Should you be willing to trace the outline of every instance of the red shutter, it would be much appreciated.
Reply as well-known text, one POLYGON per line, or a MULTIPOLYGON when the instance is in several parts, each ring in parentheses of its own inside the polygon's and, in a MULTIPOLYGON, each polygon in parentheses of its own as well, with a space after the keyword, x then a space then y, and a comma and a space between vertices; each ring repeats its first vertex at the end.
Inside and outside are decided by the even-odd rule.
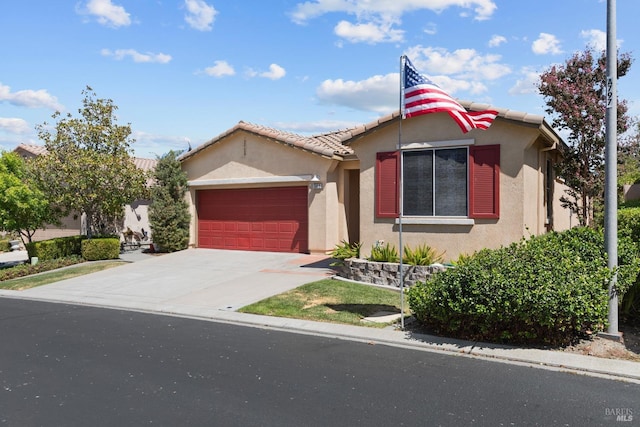
POLYGON ((376 154, 376 190, 376 216, 382 218, 397 218, 399 214, 399 151, 393 152, 381 152, 376 154))
POLYGON ((489 145, 487 146, 470 146, 470 183, 469 188, 470 210, 469 216, 472 218, 479 218, 495 219, 499 218, 499 188, 500 166, 500 145, 489 145))

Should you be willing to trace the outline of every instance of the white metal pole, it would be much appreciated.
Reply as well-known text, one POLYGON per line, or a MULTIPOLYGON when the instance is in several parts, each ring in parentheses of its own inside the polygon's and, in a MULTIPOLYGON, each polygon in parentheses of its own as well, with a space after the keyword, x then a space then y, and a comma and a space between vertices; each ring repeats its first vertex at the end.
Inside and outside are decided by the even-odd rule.
POLYGON ((609 303, 607 335, 611 338, 619 338, 618 321, 617 268, 618 264, 617 213, 617 57, 616 34, 616 0, 607 0, 607 33, 606 62, 607 72, 606 111, 605 182, 605 244, 608 257, 608 267, 614 272, 609 285, 609 303))

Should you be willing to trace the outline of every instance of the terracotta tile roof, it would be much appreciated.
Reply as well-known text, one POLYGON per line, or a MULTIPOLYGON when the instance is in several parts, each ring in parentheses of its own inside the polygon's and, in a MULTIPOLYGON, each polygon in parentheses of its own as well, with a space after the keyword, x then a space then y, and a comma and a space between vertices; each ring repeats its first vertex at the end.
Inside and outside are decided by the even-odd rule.
POLYGON ((42 154, 46 154, 47 152, 46 148, 43 145, 27 144, 22 143, 18 145, 14 151, 19 152, 21 151, 32 156, 37 156, 42 154))
MULTIPOLYGON (((355 154, 349 146, 350 143, 368 133, 376 130, 383 126, 391 124, 399 118, 400 112, 396 111, 374 121, 351 128, 310 136, 305 136, 269 127, 241 121, 235 126, 192 150, 181 155, 178 160, 185 160, 214 144, 236 131, 241 130, 269 138, 281 143, 327 157, 334 157, 343 158, 355 154)), ((487 104, 476 103, 462 100, 457 101, 469 111, 480 111, 490 109, 498 111, 498 117, 507 120, 533 125, 538 128, 550 145, 555 143, 564 144, 563 140, 545 120, 543 116, 508 109, 500 108, 487 104)))
POLYGON ((139 169, 145 171, 149 171, 155 169, 156 163, 157 165, 157 160, 155 159, 143 158, 137 157, 133 157, 132 160, 135 166, 139 169))
MULTIPOLYGON (((27 154, 33 157, 40 155, 44 155, 48 153, 48 152, 45 146, 32 144, 20 144, 13 150, 18 153, 22 152, 27 154)), ((153 170, 157 164, 157 160, 153 159, 136 157, 132 157, 132 161, 137 168, 146 171, 153 170)))
POLYGON ((309 136, 302 135, 273 128, 241 121, 237 125, 225 132, 199 146, 192 150, 181 155, 179 160, 184 160, 213 145, 225 137, 237 131, 241 130, 261 136, 272 139, 277 142, 327 157, 332 158, 335 156, 342 157, 353 154, 353 150, 349 147, 342 144, 347 139, 351 133, 350 129, 309 136))

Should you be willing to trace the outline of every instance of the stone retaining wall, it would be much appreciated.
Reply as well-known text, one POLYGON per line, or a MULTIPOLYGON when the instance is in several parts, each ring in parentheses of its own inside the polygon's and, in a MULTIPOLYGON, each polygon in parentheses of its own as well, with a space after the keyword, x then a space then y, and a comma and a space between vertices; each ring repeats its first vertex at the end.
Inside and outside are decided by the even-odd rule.
MULTIPOLYGON (((400 287, 400 263, 374 262, 362 259, 354 258, 344 260, 344 265, 334 267, 340 277, 356 281, 392 287, 400 287)), ((418 266, 403 264, 402 268, 404 285, 406 287, 412 286, 418 281, 424 281, 434 273, 445 269, 440 265, 418 266)))

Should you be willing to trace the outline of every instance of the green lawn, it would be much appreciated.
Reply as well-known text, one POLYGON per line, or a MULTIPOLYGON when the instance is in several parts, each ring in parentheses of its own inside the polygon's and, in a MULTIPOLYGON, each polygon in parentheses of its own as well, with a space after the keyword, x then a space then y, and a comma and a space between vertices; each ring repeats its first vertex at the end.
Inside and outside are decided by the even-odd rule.
POLYGON ((44 285, 63 280, 91 273, 122 265, 124 261, 108 261, 104 262, 82 264, 75 266, 44 273, 8 280, 0 282, 0 289, 17 290, 22 290, 44 285))
MULTIPOLYGON (((240 309, 239 312, 291 318, 377 327, 385 327, 389 324, 365 322, 361 319, 379 312, 387 312, 400 313, 400 294, 393 290, 336 280, 326 279, 304 285, 292 290, 266 299, 240 309)), ((408 308, 405 304, 405 313, 409 315, 408 308)))

